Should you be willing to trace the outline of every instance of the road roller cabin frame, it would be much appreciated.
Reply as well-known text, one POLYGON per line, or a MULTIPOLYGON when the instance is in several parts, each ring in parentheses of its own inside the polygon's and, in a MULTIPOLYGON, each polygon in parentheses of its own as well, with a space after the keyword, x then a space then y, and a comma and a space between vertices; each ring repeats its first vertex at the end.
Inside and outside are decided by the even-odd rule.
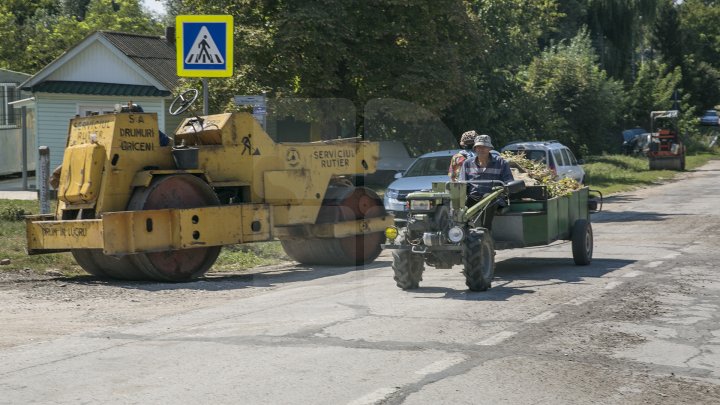
POLYGON ((649 170, 685 170, 685 161, 686 149, 679 135, 678 118, 679 111, 675 110, 669 110, 667 111, 652 111, 650 115, 650 127, 651 137, 647 154, 649 166, 649 170))
POLYGON ((275 143, 249 113, 230 113, 185 119, 174 135, 175 148, 161 145, 156 113, 122 113, 71 119, 58 190, 58 205, 54 215, 31 216, 26 219, 28 254, 71 251, 80 265, 92 274, 119 278, 179 281, 195 278, 210 269, 223 245, 280 239, 289 256, 303 263, 351 265, 372 261, 379 253, 385 227, 393 222, 373 190, 353 186, 344 176, 374 172, 379 154, 378 144, 353 138, 303 143, 275 143))
POLYGON ((407 226, 400 228, 393 226, 385 229, 389 242, 382 247, 392 250, 394 278, 398 287, 405 289, 418 289, 425 265, 440 268, 450 268, 454 265, 463 264, 467 287, 473 291, 483 291, 490 288, 495 268, 494 258, 496 249, 504 249, 546 245, 558 240, 571 240, 573 259, 577 265, 588 265, 592 259, 593 237, 589 214, 596 209, 603 196, 598 193, 598 199, 589 199, 589 189, 585 187, 560 197, 549 197, 545 186, 525 186, 524 182, 518 180, 505 184, 500 181, 480 181, 494 184, 492 190, 474 205, 466 208, 467 194, 467 182, 435 182, 431 191, 414 192, 407 196, 409 208, 407 226), (495 215, 491 232, 481 226, 484 212, 500 199, 506 203, 495 215))

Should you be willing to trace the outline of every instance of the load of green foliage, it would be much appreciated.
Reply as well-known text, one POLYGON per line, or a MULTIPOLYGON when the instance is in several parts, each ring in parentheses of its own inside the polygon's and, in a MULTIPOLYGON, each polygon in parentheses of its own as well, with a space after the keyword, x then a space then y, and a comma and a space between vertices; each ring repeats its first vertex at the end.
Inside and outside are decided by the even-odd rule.
POLYGON ((546 164, 528 159, 523 154, 516 154, 510 151, 501 153, 502 158, 506 160, 512 168, 516 168, 521 173, 526 174, 529 179, 537 185, 542 185, 546 187, 550 198, 560 196, 568 195, 581 187, 580 183, 576 180, 571 178, 564 178, 558 179, 556 175, 546 164))

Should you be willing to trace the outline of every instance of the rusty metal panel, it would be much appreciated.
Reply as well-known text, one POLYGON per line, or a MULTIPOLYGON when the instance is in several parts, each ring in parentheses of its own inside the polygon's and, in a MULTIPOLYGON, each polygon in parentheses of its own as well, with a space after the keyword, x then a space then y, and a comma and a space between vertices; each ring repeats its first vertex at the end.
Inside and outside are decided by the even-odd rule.
POLYGON ((174 250, 198 247, 225 245, 256 241, 269 240, 271 227, 268 207, 260 204, 237 205, 183 209, 170 209, 139 211, 130 211, 107 213, 102 216, 103 225, 104 253, 109 255, 174 250))
POLYGON ((389 226, 393 225, 394 221, 392 216, 383 216, 385 217, 369 218, 352 221, 346 221, 337 223, 313 224, 282 226, 275 227, 275 236, 280 239, 315 238, 341 238, 351 236, 378 232, 382 232, 389 226))
POLYGON ((247 204, 245 205, 241 205, 242 211, 242 236, 243 242, 247 242, 266 241, 272 239, 272 225, 269 206, 264 204, 247 204))
POLYGON ((177 227, 175 217, 170 209, 163 210, 129 211, 106 213, 102 216, 103 240, 104 253, 110 255, 169 250, 176 249, 179 243, 173 238, 176 234, 173 230, 177 227))
POLYGON ((26 222, 27 244, 28 253, 31 254, 41 253, 46 250, 59 250, 82 249, 102 248, 103 241, 101 220, 56 221, 35 221, 31 218, 26 222))

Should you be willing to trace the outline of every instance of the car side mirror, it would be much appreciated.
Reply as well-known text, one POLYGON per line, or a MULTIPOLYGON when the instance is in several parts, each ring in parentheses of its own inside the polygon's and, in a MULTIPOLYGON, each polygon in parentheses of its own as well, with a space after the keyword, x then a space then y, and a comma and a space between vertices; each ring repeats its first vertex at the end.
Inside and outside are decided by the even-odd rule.
POLYGON ((400 172, 395 173, 394 178, 397 179, 401 178, 403 176, 403 172, 402 171, 398 171, 400 172))

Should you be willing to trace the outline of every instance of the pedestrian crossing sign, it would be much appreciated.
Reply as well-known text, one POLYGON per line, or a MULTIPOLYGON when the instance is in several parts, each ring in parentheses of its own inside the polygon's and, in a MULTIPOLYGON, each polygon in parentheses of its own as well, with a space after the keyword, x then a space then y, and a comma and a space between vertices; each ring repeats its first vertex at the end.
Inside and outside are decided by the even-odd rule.
POLYGON ((233 60, 233 17, 229 15, 181 15, 176 17, 176 34, 177 74, 181 77, 227 77, 232 76, 233 60))

